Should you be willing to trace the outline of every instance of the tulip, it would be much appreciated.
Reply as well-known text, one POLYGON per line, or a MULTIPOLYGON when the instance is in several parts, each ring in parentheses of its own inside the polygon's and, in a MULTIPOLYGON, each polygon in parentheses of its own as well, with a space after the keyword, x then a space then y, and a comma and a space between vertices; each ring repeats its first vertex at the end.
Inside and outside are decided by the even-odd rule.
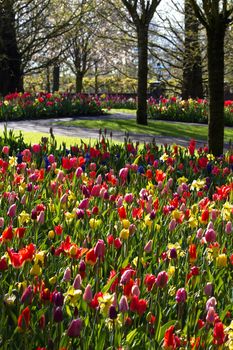
POLYGON ((168 279, 168 274, 164 271, 163 271, 159 273, 157 277, 156 282, 157 287, 162 288, 163 288, 167 285, 168 279))
POLYGON ((206 233, 205 231, 205 237, 207 243, 216 241, 216 232, 212 229, 207 229, 206 233))
POLYGON ((76 177, 79 178, 82 176, 83 172, 83 171, 81 167, 78 167, 75 172, 76 177))
POLYGON ((176 248, 171 248, 170 251, 170 258, 173 259, 177 259, 177 252, 176 248))
POLYGON ((15 203, 11 205, 8 210, 7 215, 11 218, 13 218, 16 214, 16 204, 15 203))
POLYGON ((104 257, 105 249, 105 244, 103 240, 101 239, 99 239, 95 247, 94 246, 94 251, 95 255, 99 258, 103 258, 104 257))
POLYGON ((169 224, 169 231, 171 232, 175 230, 173 229, 175 229, 177 224, 175 219, 172 219, 170 223, 169 224))
POLYGON ((215 319, 215 309, 213 307, 209 307, 206 318, 206 322, 210 323, 214 323, 215 319))
POLYGON ((110 320, 111 318, 112 320, 117 318, 117 312, 115 306, 111 305, 108 312, 110 320))
POLYGON ((84 198, 80 203, 78 207, 80 209, 87 209, 89 205, 89 199, 88 198, 84 198))
POLYGON ((58 323, 61 322, 62 322, 63 318, 63 312, 61 307, 59 306, 57 307, 55 307, 53 311, 53 316, 54 322, 58 323))
POLYGON ((71 277, 71 269, 68 267, 67 267, 64 272, 63 279, 63 281, 67 282, 70 281, 71 277))
POLYGON ((54 304, 56 307, 61 306, 63 306, 64 298, 63 294, 60 292, 56 292, 53 296, 53 300, 54 304))
POLYGON ((3 228, 4 226, 4 218, 2 217, 0 217, 0 228, 3 228))
POLYGON ((3 146, 2 151, 3 154, 8 155, 9 153, 10 147, 8 146, 3 146))
POLYGON ((32 286, 30 284, 24 291, 22 295, 20 300, 21 302, 22 303, 26 303, 24 302, 31 303, 33 294, 32 286))
POLYGON ((135 295, 139 297, 140 295, 140 290, 138 286, 139 285, 133 285, 132 289, 131 290, 132 295, 135 295))
POLYGON ((81 288, 82 279, 80 274, 77 274, 74 280, 73 285, 74 289, 76 289, 76 290, 81 288))
POLYGON ((150 239, 144 247, 144 251, 147 253, 150 253, 152 251, 152 247, 153 241, 151 240, 150 239))
POLYGON ((226 224, 225 229, 225 231, 227 234, 231 234, 232 232, 232 222, 230 221, 229 220, 226 224))
POLYGON ((121 277, 120 281, 121 282, 119 283, 124 285, 128 283, 129 282, 133 272, 135 272, 131 269, 129 269, 125 271, 124 272, 121 277))
POLYGON ((37 222, 40 224, 44 224, 45 219, 45 215, 44 211, 41 211, 38 216, 37 218, 37 222))
POLYGON ((69 326, 67 331, 67 335, 72 338, 76 338, 80 336, 80 334, 82 327, 82 320, 79 318, 76 319, 71 321, 70 325, 69 326))
POLYGON ((212 297, 208 299, 206 303, 206 310, 207 310, 211 307, 215 308, 215 307, 217 304, 216 298, 214 297, 212 297))
POLYGON ((129 309, 128 301, 127 300, 126 296, 123 295, 120 300, 119 305, 119 311, 123 313, 128 311, 129 309))
POLYGON ((213 287, 212 283, 208 282, 204 288, 204 292, 206 295, 207 296, 211 296, 212 295, 213 287))
POLYGON ((87 302, 88 303, 90 303, 92 300, 93 296, 91 286, 92 285, 88 284, 85 289, 83 296, 83 300, 87 302))
POLYGON ((185 289, 183 288, 181 288, 177 290, 175 300, 176 298, 177 303, 184 303, 186 301, 187 297, 187 293, 185 289))

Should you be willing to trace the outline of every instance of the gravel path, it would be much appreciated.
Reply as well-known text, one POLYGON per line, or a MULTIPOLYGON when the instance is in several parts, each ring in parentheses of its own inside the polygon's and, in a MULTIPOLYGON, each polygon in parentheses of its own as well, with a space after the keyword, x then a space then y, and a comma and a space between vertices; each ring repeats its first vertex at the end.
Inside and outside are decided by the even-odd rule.
MULTIPOLYGON (((78 118, 51 118, 49 119, 30 120, 16 121, 11 121, 6 124, 9 129, 26 131, 31 132, 37 132, 48 133, 51 127, 52 127, 54 135, 70 136, 80 138, 84 138, 95 139, 99 138, 99 129, 89 129, 89 128, 66 126, 57 124, 57 122, 66 121, 72 121, 78 118)), ((134 142, 138 141, 141 143, 147 142, 154 141, 158 144, 178 144, 182 146, 186 146, 189 144, 189 140, 181 136, 177 137, 165 136, 145 134, 138 134, 129 132, 128 135, 129 139, 134 142)), ((99 120, 100 119, 106 120, 111 119, 134 119, 135 115, 119 113, 117 114, 113 114, 111 115, 91 117, 93 119, 99 120)), ((117 131, 112 131, 112 139, 122 141, 126 138, 125 132, 117 131)), ((207 143, 200 140, 196 140, 198 146, 202 146, 207 143)), ((0 130, 4 129, 5 122, 0 122, 0 130)), ((90 119, 90 117, 78 117, 79 121, 80 120, 90 119)), ((229 145, 225 144, 225 149, 229 148, 229 145)), ((107 137, 110 137, 109 131, 107 131, 107 137)))

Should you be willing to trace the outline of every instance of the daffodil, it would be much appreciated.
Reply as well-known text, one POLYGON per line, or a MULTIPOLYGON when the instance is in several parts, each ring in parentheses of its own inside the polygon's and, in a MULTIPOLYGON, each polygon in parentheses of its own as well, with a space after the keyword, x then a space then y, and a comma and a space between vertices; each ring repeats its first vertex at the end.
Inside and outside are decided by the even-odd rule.
POLYGON ((109 308, 113 304, 114 300, 114 295, 108 294, 110 293, 105 293, 102 297, 98 297, 98 301, 100 306, 100 312, 106 317, 107 317, 109 308))
POLYGON ((10 156, 9 159, 9 166, 12 167, 17 165, 17 158, 13 156, 10 156))
POLYGON ((29 221, 30 223, 30 215, 23 210, 19 215, 18 217, 19 225, 19 226, 23 226, 23 225, 28 223, 29 221))
POLYGON ((188 181, 189 180, 185 177, 183 176, 177 179, 178 186, 179 185, 181 185, 183 183, 187 183, 188 181))
POLYGON ((82 294, 82 291, 80 289, 76 289, 72 286, 66 291, 68 292, 64 293, 65 298, 64 301, 65 303, 70 305, 74 307, 77 306, 77 303, 80 298, 82 294))
POLYGON ((199 180, 194 180, 191 185, 190 189, 194 191, 194 190, 199 191, 205 186, 206 182, 206 180, 204 179, 197 179, 199 180))

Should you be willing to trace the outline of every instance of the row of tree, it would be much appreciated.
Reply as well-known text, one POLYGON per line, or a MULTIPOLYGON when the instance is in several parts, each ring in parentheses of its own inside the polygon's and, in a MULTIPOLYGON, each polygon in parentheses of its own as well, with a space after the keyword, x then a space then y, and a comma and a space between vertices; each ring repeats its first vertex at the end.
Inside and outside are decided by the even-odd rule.
POLYGON ((167 85, 172 84, 176 89, 180 86, 183 98, 194 97, 203 97, 203 76, 208 83, 209 111, 209 132, 208 141, 210 150, 215 154, 220 154, 223 150, 224 120, 223 116, 224 100, 224 39, 232 20, 233 5, 231 0, 203 0, 201 5, 197 0, 185 0, 182 7, 179 1, 171 0, 173 6, 177 12, 183 13, 184 21, 175 19, 170 16, 160 14, 156 16, 158 8, 163 9, 164 0, 54 0, 1 0, 0 5, 0 94, 16 91, 22 91, 24 86, 24 77, 29 74, 39 72, 44 69, 47 73, 47 89, 50 89, 50 72, 52 67, 53 75, 53 90, 59 90, 60 68, 64 63, 76 78, 76 92, 82 91, 84 76, 90 71, 95 77, 95 84, 97 88, 98 74, 112 74, 117 71, 126 76, 134 76, 137 70, 138 98, 137 123, 147 125, 147 96, 148 72, 161 77, 156 69, 159 60, 163 71, 167 71, 167 85))

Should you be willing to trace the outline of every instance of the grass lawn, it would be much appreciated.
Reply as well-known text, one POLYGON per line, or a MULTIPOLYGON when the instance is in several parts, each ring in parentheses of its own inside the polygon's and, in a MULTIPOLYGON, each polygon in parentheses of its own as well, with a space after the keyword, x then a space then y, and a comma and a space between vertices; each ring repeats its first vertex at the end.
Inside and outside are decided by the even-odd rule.
MULTIPOLYGON (((67 126, 80 127, 98 129, 102 129, 106 128, 109 132, 110 130, 114 131, 115 130, 124 132, 137 133, 152 135, 157 135, 178 137, 190 139, 203 140, 207 140, 207 125, 192 125, 185 123, 179 123, 160 121, 148 120, 148 126, 141 126, 136 124, 136 120, 124 119, 98 120, 94 120, 90 119, 88 120, 78 120, 67 122, 61 122, 57 123, 67 126)), ((229 128, 225 127, 225 142, 228 142, 233 139, 233 128, 229 128)))
POLYGON ((109 109, 111 110, 104 109, 104 111, 108 114, 115 114, 120 113, 129 114, 136 115, 136 109, 125 109, 122 108, 118 109, 109 109))
MULTIPOLYGON (((92 140, 93 144, 94 142, 94 140, 86 139, 88 138, 84 139, 81 140, 80 138, 64 136, 59 135, 55 135, 55 139, 57 143, 58 147, 63 143, 65 142, 67 147, 69 147, 72 145, 81 145, 81 141, 83 141, 85 143, 90 144, 92 140)), ((28 132, 22 131, 22 134, 24 138, 24 141, 29 144, 35 144, 40 142, 42 137, 46 137, 50 138, 50 134, 48 133, 32 132, 28 132)), ((19 130, 15 130, 14 133, 15 136, 18 136, 20 131, 19 130)), ((3 136, 3 132, 1 130, 0 134, 1 138, 3 136)))

